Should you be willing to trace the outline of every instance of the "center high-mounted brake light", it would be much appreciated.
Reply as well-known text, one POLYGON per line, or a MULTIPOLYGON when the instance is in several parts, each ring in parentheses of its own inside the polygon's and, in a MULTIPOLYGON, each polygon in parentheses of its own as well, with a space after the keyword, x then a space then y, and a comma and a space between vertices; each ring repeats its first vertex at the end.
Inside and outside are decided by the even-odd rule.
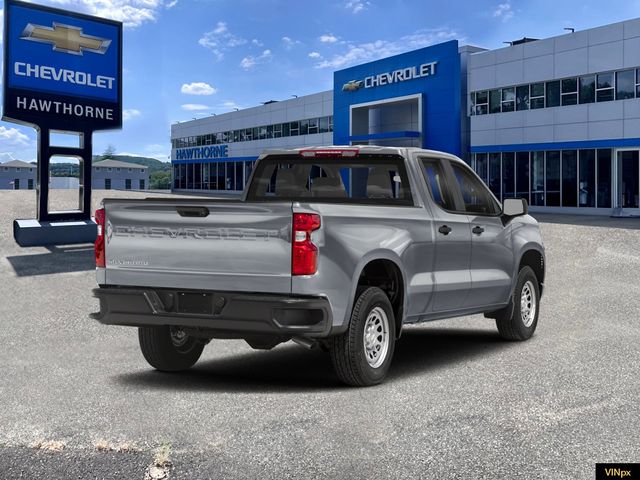
POLYGON ((310 158, 319 157, 356 157, 359 153, 359 149, 311 149, 309 150, 301 150, 300 153, 301 156, 310 158))
POLYGON ((291 271, 292 275, 314 275, 317 271, 318 247, 311 242, 311 233, 320 228, 321 224, 320 216, 318 214, 294 213, 293 218, 292 253, 292 264, 291 271))
POLYGON ((95 211, 95 221, 97 224, 97 236, 95 242, 95 259, 96 267, 105 267, 105 210, 106 209, 102 208, 95 211))

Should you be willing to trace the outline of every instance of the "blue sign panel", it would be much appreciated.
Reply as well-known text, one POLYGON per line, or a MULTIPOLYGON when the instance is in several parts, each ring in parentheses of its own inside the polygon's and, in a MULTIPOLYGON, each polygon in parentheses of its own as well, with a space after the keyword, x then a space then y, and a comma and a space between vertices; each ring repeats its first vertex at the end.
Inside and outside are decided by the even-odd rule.
POLYGON ((461 65, 458 42, 454 40, 334 72, 334 144, 341 145, 368 140, 371 144, 380 143, 388 144, 393 139, 403 141, 420 135, 422 147, 444 151, 460 155, 462 150, 461 99, 461 65), (404 119, 360 119, 363 125, 369 122, 391 125, 393 131, 377 130, 363 134, 353 129, 352 109, 362 105, 372 108, 402 97, 420 99, 420 132, 408 131, 404 119), (393 125, 400 126, 394 129, 393 125))
POLYGON ((122 23, 13 0, 6 0, 5 5, 4 54, 4 100, 3 118, 38 125, 51 125, 56 128, 82 131, 119 128, 122 124, 121 100, 122 94, 122 23))

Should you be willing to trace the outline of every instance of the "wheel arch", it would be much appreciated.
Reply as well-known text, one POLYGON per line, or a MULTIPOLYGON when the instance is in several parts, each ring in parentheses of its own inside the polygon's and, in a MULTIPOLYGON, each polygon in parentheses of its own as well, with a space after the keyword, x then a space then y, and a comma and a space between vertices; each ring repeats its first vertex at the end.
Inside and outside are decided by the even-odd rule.
POLYGON ((350 301, 347 311, 346 325, 349 322, 359 287, 368 286, 376 286, 382 289, 388 296, 392 306, 395 320, 396 338, 400 336, 404 317, 407 307, 406 279, 401 259, 394 252, 384 251, 378 251, 366 256, 360 261, 353 277, 350 301))
POLYGON ((519 260, 517 269, 518 273, 524 266, 529 266, 534 272, 538 281, 541 294, 544 283, 546 272, 546 261, 544 253, 538 248, 532 245, 529 245, 522 249, 519 260))

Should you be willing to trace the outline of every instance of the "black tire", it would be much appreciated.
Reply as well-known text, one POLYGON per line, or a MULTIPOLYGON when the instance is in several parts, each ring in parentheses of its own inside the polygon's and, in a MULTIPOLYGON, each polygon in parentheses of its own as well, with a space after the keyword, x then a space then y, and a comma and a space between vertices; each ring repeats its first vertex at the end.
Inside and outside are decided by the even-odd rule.
MULTIPOLYGON (((331 359, 336 373, 341 381, 352 386, 369 386, 381 383, 386 376, 391 363, 394 351, 396 334, 395 325, 395 320, 391 304, 386 294, 380 289, 376 287, 370 287, 363 290, 356 300, 352 313, 348 330, 342 334, 330 338, 328 343, 331 359), (364 330, 369 314, 377 307, 381 308, 386 315, 388 324, 388 340, 386 354, 382 357, 381 364, 375 367, 368 362, 365 351, 364 330)), ((378 338, 384 338, 381 334, 378 338)))
POLYGON ((139 327, 138 332, 140 348, 145 359, 151 366, 160 371, 173 372, 185 370, 194 365, 200 357, 205 345, 198 339, 187 335, 179 341, 172 337, 172 327, 166 326, 159 326, 157 327, 139 327))
POLYGON ((521 341, 529 339, 535 331, 538 322, 538 318, 540 307, 540 290, 538 280, 533 270, 529 266, 525 266, 520 269, 515 287, 509 305, 495 314, 496 323, 499 333, 503 339, 513 341, 521 341), (527 326, 523 318, 521 306, 523 290, 527 284, 529 292, 535 297, 535 314, 531 323, 527 326))

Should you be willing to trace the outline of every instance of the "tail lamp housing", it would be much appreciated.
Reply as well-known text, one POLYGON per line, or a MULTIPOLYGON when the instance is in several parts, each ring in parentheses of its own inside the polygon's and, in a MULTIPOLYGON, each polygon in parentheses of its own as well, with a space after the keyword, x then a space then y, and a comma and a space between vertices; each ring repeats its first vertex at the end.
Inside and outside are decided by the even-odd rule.
POLYGON ((311 233, 320 228, 321 224, 320 216, 318 214, 298 213, 293 213, 292 256, 292 264, 291 271, 292 275, 314 275, 317 271, 318 248, 311 240, 311 233))
POLYGON ((105 210, 106 209, 102 208, 95 211, 95 221, 97 224, 97 234, 94 247, 95 251, 95 257, 96 267, 104 268, 106 266, 105 257, 105 210))

